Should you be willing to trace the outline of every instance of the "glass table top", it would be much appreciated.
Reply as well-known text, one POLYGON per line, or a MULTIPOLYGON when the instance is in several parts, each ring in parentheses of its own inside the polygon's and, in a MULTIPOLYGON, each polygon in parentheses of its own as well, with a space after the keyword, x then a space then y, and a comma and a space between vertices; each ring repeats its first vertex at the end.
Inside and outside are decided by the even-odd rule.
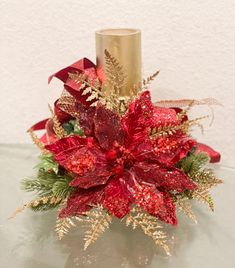
POLYGON ((168 256, 156 247, 153 241, 147 237, 138 228, 134 231, 123 223, 116 221, 112 224, 110 229, 85 251, 83 249, 83 242, 84 229, 78 227, 61 241, 56 238, 54 231, 56 216, 56 211, 37 213, 26 210, 13 219, 8 220, 8 218, 16 208, 30 200, 31 196, 20 190, 19 180, 34 174, 33 168, 37 161, 38 151, 32 145, 0 145, 0 260, 0 268, 64 268, 87 267, 100 267, 105 268, 128 267, 193 268, 235 267, 235 169, 216 165, 216 172, 220 178, 224 179, 225 183, 211 191, 215 202, 215 213, 210 212, 204 204, 192 204, 198 221, 197 225, 182 215, 178 214, 179 222, 178 227, 167 227, 171 241, 170 246, 172 256, 168 256))

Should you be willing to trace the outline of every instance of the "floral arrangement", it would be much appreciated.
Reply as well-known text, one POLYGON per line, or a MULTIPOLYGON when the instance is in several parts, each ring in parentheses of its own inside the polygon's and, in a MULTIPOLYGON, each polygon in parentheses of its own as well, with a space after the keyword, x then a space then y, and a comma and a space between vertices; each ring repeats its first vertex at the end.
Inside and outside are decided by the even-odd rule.
POLYGON ((41 150, 40 161, 37 167, 38 171, 36 177, 23 179, 22 184, 23 190, 36 192, 37 197, 17 210, 15 214, 27 208, 37 211, 44 211, 52 209, 58 209, 58 217, 55 230, 60 240, 73 227, 81 221, 86 227, 84 249, 94 242, 110 225, 114 216, 134 229, 139 228, 169 255, 168 238, 163 228, 165 224, 177 225, 176 211, 183 212, 192 220, 197 221, 190 204, 191 199, 206 203, 213 212, 214 206, 209 190, 221 182, 206 165, 209 161, 216 162, 220 160, 220 155, 208 146, 199 143, 189 135, 192 127, 198 126, 202 129, 201 121, 205 117, 190 119, 187 114, 193 105, 212 105, 218 103, 213 99, 196 100, 160 101, 153 103, 148 90, 149 85, 159 72, 143 80, 142 84, 134 86, 130 90, 130 96, 120 97, 120 91, 125 83, 125 74, 117 60, 106 50, 105 55, 107 68, 104 72, 95 66, 92 62, 85 58, 61 70, 50 77, 49 83, 54 76, 64 82, 64 90, 61 96, 55 103, 53 108, 49 107, 52 114, 51 118, 41 121, 30 128, 29 132, 34 142, 41 150), (39 138, 34 131, 45 129, 45 134, 39 138))

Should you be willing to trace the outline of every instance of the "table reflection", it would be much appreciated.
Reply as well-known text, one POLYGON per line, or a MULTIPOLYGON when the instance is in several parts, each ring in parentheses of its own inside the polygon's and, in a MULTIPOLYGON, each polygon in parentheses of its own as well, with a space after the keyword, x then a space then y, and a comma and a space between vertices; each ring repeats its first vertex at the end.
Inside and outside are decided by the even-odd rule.
MULTIPOLYGON (((61 241, 57 240, 54 230, 56 216, 56 212, 51 212, 35 214, 28 211, 23 218, 23 223, 21 223, 21 234, 18 238, 18 241, 14 247, 12 252, 31 248, 31 257, 24 261, 24 268, 39 267, 51 268, 55 266, 45 266, 40 260, 36 260, 35 252, 52 247, 54 256, 64 256, 64 264, 60 263, 60 267, 66 268, 85 267, 100 267, 104 268, 117 267, 159 267, 163 264, 167 267, 171 262, 171 257, 169 257, 159 248, 155 246, 154 242, 139 229, 133 230, 129 227, 126 227, 124 222, 120 223, 117 219, 111 224, 110 229, 105 232, 100 238, 85 251, 83 249, 83 244, 84 230, 80 224, 67 235, 61 241)), ((184 217, 180 217, 180 223, 178 227, 166 226, 167 232, 170 238, 169 242, 172 255, 176 255, 182 246, 190 247, 190 243, 194 238, 194 224, 184 217)), ((183 262, 183 259, 180 267, 186 267, 183 262)), ((206 215, 201 216, 206 218, 206 215)), ((58 260, 53 260, 57 263, 58 260)))

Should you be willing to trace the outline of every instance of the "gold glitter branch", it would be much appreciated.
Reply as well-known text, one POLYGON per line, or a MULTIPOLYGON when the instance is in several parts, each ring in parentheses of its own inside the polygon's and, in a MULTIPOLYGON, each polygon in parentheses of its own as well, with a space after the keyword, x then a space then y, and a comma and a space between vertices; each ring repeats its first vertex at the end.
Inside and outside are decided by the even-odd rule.
POLYGON ((13 215, 8 218, 10 219, 15 218, 18 214, 24 211, 25 209, 30 208, 35 209, 40 205, 55 205, 59 204, 62 200, 61 198, 53 196, 45 196, 38 199, 30 201, 30 202, 25 204, 21 207, 17 208, 13 215))
POLYGON ((53 125, 53 129, 55 133, 57 138, 60 139, 66 136, 66 132, 61 125, 61 123, 59 121, 52 108, 49 104, 48 106, 50 111, 52 115, 53 125))
POLYGON ((178 210, 178 211, 183 213, 190 219, 195 223, 197 223, 197 220, 195 215, 192 210, 191 204, 185 200, 182 200, 180 199, 176 201, 175 204, 178 210))
POLYGON ((71 228, 76 226, 76 221, 83 223, 85 224, 82 226, 86 228, 84 240, 85 240, 84 247, 84 251, 88 248, 90 244, 94 243, 105 231, 109 226, 112 221, 112 217, 104 210, 102 206, 98 206, 78 217, 79 216, 63 218, 58 218, 57 221, 55 228, 55 231, 57 235, 60 240, 67 234, 71 228))
POLYGON ((185 109, 181 109, 183 110, 177 114, 177 117, 179 121, 183 121, 181 120, 185 117, 183 116, 186 116, 189 111, 190 111, 193 106, 195 102, 193 99, 190 103, 189 101, 189 103, 185 109))
POLYGON ((175 107, 182 108, 188 106, 192 103, 193 103, 193 106, 198 105, 205 105, 209 106, 216 105, 222 106, 222 104, 217 100, 213 98, 206 98, 204 99, 199 100, 193 99, 187 99, 169 100, 163 100, 153 103, 157 106, 160 107, 164 107, 168 108, 175 107))
POLYGON ((42 153, 46 153, 49 152, 45 149, 44 145, 38 137, 34 132, 32 129, 30 129, 26 132, 28 132, 31 138, 34 143, 42 152, 42 153))
POLYGON ((85 239, 84 237, 85 242, 84 246, 84 250, 86 250, 90 244, 94 243, 105 231, 109 226, 112 221, 112 217, 105 211, 104 210, 102 206, 100 206, 86 213, 85 220, 88 224, 89 229, 85 232, 85 239))
POLYGON ((188 120, 179 124, 180 125, 173 125, 167 124, 163 126, 153 128, 149 130, 149 134, 151 138, 156 138, 162 136, 169 136, 174 134, 178 131, 180 130, 181 131, 184 133, 188 133, 190 129, 194 126, 198 126, 201 130, 203 133, 203 127, 200 121, 208 117, 206 116, 202 116, 204 117, 200 117, 190 120, 188 120))
MULTIPOLYGON (((58 218, 56 222, 55 231, 60 241, 66 234, 68 234, 69 231, 71 227, 75 227, 77 225, 74 222, 73 218, 68 217, 66 218, 58 218)), ((77 218, 76 216, 75 218, 77 218)))
POLYGON ((117 108, 117 104, 106 94, 102 90, 101 84, 100 84, 98 80, 92 80, 84 74, 74 73, 69 73, 69 76, 71 80, 78 84, 81 83, 80 90, 83 90, 82 95, 86 96, 87 94, 87 98, 86 101, 95 101, 90 105, 95 107, 98 102, 99 102, 103 105, 104 105, 108 108, 114 110, 117 108))
POLYGON ((200 170, 189 175, 196 183, 197 185, 197 189, 188 193, 174 194, 172 195, 172 199, 176 205, 179 210, 183 212, 193 220, 194 220, 194 215, 191 210, 191 209, 188 205, 187 200, 192 199, 194 199, 200 202, 207 204, 209 208, 213 211, 214 211, 214 203, 209 191, 211 188, 220 184, 224 182, 220 179, 216 178, 216 177, 211 170, 204 169, 206 170, 200 170))
POLYGON ((156 218, 144 212, 139 208, 138 207, 134 207, 131 211, 127 217, 126 222, 126 226, 130 226, 130 224, 134 230, 138 227, 140 227, 145 234, 153 239, 156 245, 160 246, 165 251, 167 255, 170 255, 169 245, 168 247, 167 243, 167 237, 166 233, 162 230, 163 227, 158 223, 156 218))
POLYGON ((153 74, 145 79, 142 80, 144 81, 142 81, 144 89, 146 89, 149 84, 157 77, 160 72, 159 70, 157 71, 153 74))
POLYGON ((123 70, 118 61, 118 60, 111 55, 108 50, 106 50, 104 51, 105 55, 105 63, 106 65, 105 72, 107 80, 111 87, 111 95, 113 92, 116 96, 116 97, 120 96, 121 91, 123 88, 125 84, 125 76, 123 70))
MULTIPOLYGON (((198 184, 198 188, 192 193, 192 198, 203 203, 207 204, 212 211, 214 211, 214 203, 212 198, 209 192, 209 189, 222 183, 223 183, 223 181, 214 177, 215 178, 211 179, 208 181, 207 182, 205 181, 202 183, 198 184)), ((203 175, 205 176, 205 174, 203 175)), ((205 177, 203 178, 205 179, 205 177)))

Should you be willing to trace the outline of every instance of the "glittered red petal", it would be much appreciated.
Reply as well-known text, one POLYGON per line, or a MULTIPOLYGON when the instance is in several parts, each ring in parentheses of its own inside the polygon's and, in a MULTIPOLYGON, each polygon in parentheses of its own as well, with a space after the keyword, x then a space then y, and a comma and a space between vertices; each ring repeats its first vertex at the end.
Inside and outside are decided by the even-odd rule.
POLYGON ((175 135, 167 136, 160 137, 152 141, 154 148, 154 152, 157 157, 159 162, 164 163, 162 164, 174 165, 179 161, 186 156, 189 151, 195 146, 196 142, 195 140, 191 139, 190 139, 185 135, 181 133, 175 135))
POLYGON ((101 205, 103 201, 103 188, 101 187, 94 187, 92 188, 87 190, 83 189, 79 189, 79 188, 70 194, 67 201, 66 207, 61 210, 59 214, 59 217, 63 218, 64 217, 68 217, 80 215, 85 212, 91 209, 93 207, 91 206, 101 205))
POLYGON ((68 152, 72 152, 70 151, 78 148, 82 146, 87 146, 91 144, 92 143, 92 139, 90 138, 81 138, 81 137, 77 135, 72 135, 74 136, 69 136, 61 139, 52 144, 46 146, 45 148, 49 151, 53 153, 56 161, 60 161, 66 157, 68 152))
POLYGON ((78 176, 73 180, 70 182, 70 186, 84 188, 84 189, 88 189, 88 188, 104 184, 107 182, 112 174, 112 172, 107 170, 107 168, 106 166, 102 167, 98 166, 97 167, 94 171, 90 172, 89 172, 83 176, 78 176))
POLYGON ((119 116, 115 113, 101 105, 98 105, 96 109, 96 113, 94 118, 95 130, 95 135, 101 147, 106 150, 112 149, 113 146, 116 141, 119 145, 123 145, 124 141, 124 132, 121 125, 119 116))
POLYGON ((159 107, 155 107, 154 110, 153 116, 154 122, 154 126, 156 127, 168 125, 177 125, 178 123, 177 114, 175 110, 170 108, 159 107))
POLYGON ((128 181, 130 176, 128 173, 124 173, 123 177, 121 178, 114 177, 116 178, 114 178, 109 182, 105 188, 104 204, 103 202, 104 207, 108 209, 110 213, 119 218, 122 218, 129 213, 130 209, 130 206, 133 200, 132 196, 127 188, 128 181))
POLYGON ((126 142, 125 142, 127 147, 133 146, 148 137, 148 131, 149 127, 153 124, 153 115, 154 107, 151 101, 149 91, 145 91, 135 100, 131 103, 126 113, 123 117, 121 122, 126 134, 126 142))
POLYGON ((197 187, 195 183, 182 171, 181 170, 174 167, 170 167, 158 164, 159 163, 155 163, 139 162, 141 163, 136 163, 133 169, 134 172, 138 181, 142 183, 142 182, 149 183, 159 188, 160 187, 166 189, 164 190, 181 192, 185 190, 193 190, 197 187))
POLYGON ((95 111, 96 113, 95 107, 88 107, 84 105, 83 104, 78 102, 76 105, 76 109, 79 115, 79 122, 80 126, 84 132, 85 135, 88 136, 94 136, 94 121, 95 111))
POLYGON ((158 191, 155 187, 153 187, 146 185, 142 185, 138 184, 140 185, 136 185, 135 192, 135 203, 140 206, 143 210, 147 212, 151 215, 155 216, 160 220, 170 224, 175 225, 177 224, 177 221, 175 207, 170 197, 167 193, 158 191))

